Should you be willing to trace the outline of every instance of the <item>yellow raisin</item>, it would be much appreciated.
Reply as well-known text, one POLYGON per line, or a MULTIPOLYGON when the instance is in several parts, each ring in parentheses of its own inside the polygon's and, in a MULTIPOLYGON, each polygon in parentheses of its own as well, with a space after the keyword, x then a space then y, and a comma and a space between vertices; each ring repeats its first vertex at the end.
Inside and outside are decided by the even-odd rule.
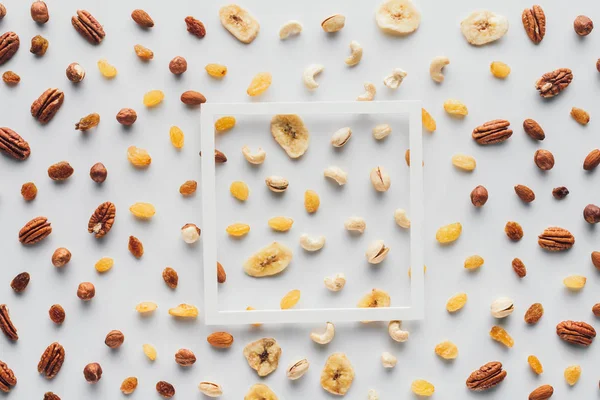
POLYGON ((143 344, 143 351, 146 356, 152 361, 156 360, 157 356, 157 352, 153 345, 147 344, 143 344))
POLYGON ((240 237, 246 235, 250 230, 250 226, 246 224, 240 223, 237 223, 230 225, 226 228, 226 232, 230 235, 236 237, 240 237))
POLYGON ((457 223, 452 223, 441 227, 437 230, 436 235, 436 239, 440 244, 445 244, 453 242, 459 238, 461 234, 462 230, 462 226, 460 222, 455 222, 457 223))
POLYGON ((489 334, 491 338, 499 342, 507 347, 512 348, 514 344, 514 340, 513 339, 508 333, 506 330, 499 326, 493 326, 489 334))
MULTIPOLYGON (((410 278, 412 277, 412 273, 411 272, 412 268, 410 266, 408 269, 408 277, 410 278)), ((427 268, 425 264, 424 266, 423 269, 424 275, 427 271, 427 268)))
POLYGON ((449 114, 453 116, 463 117, 468 115, 468 110, 465 104, 458 100, 454 99, 449 99, 444 102, 443 106, 445 111, 449 114))
POLYGON ((114 264, 114 260, 112 258, 108 257, 104 257, 97 261, 95 265, 95 269, 99 272, 104 272, 108 271, 112 268, 114 264))
POLYGON ((75 124, 75 129, 78 130, 82 131, 86 131, 97 126, 99 124, 100 120, 100 115, 96 113, 93 113, 81 118, 79 122, 75 124))
POLYGON ((510 73, 511 72, 511 68, 506 64, 502 62, 498 61, 495 61, 490 64, 490 70, 493 75, 497 78, 505 79, 510 73))
POLYGON ((235 126, 236 122, 236 121, 235 117, 231 116, 225 116, 220 118, 216 121, 214 125, 217 132, 224 132, 231 129, 235 126))
POLYGON ((457 168, 466 171, 473 171, 476 167, 476 160, 472 156, 461 154, 455 154, 452 158, 452 164, 457 168))
POLYGON ((411 389, 413 393, 419 396, 428 397, 432 396, 434 394, 435 390, 435 389, 434 385, 429 382, 425 380, 414 380, 411 385, 411 389))
POLYGON ((194 180, 188 180, 181 185, 179 190, 181 195, 185 196, 189 196, 195 193, 197 189, 197 182, 194 180))
POLYGON ((142 219, 149 219, 155 215, 156 211, 154 206, 150 203, 137 202, 132 205, 129 209, 132 214, 136 217, 142 219))
POLYGON ((571 386, 575 385, 578 381, 580 377, 581 373, 581 367, 578 365, 574 365, 567 367, 564 372, 564 376, 567 383, 571 386))
POLYGON ((230 188, 230 192, 234 198, 239 199, 237 200, 243 201, 247 200, 249 196, 249 189, 246 183, 242 181, 235 181, 231 183, 230 188))
POLYGON ((273 230, 281 232, 285 232, 291 229, 293 222, 294 222, 292 218, 291 218, 280 216, 276 217, 274 217, 268 220, 268 224, 273 230))
POLYGON ((469 269, 475 269, 479 268, 484 264, 484 260, 481 256, 477 255, 473 255, 466 258, 464 264, 464 268, 469 269))
POLYGON ((198 315, 198 309, 194 306, 190 304, 179 304, 177 307, 169 309, 169 314, 176 317, 185 318, 196 318, 198 315))
POLYGON ((142 60, 147 61, 153 59, 154 53, 149 49, 137 43, 134 47, 135 52, 138 57, 142 60))
POLYGON ((566 277, 563 281, 563 283, 567 288, 571 290, 576 291, 583 289, 585 285, 587 280, 586 277, 577 275, 573 275, 566 277))
POLYGON ((574 107, 572 107, 572 109, 570 113, 572 117, 574 120, 582 125, 586 125, 588 124, 590 120, 590 116, 588 112, 580 108, 574 107))
MULTIPOLYGON (((259 323, 255 323, 251 325, 255 327, 259 327, 263 324, 259 323)), ((247 311, 251 310, 255 310, 255 308, 250 306, 249 305, 246 309, 247 311)))
POLYGON ((108 63, 108 61, 104 59, 100 59, 97 63, 99 70, 103 76, 110 79, 110 78, 114 78, 117 74, 117 70, 115 67, 108 63))
POLYGON ((169 135, 171 143, 175 148, 179 149, 183 148, 184 144, 184 141, 185 137, 183 132, 180 128, 176 126, 173 126, 170 128, 169 135))
POLYGON ((529 355, 527 361, 528 363, 533 372, 534 372, 538 375, 542 374, 543 372, 543 368, 541 363, 538 358, 534 355, 529 355))
POLYGON ((315 213, 318 209, 320 205, 320 199, 318 195, 315 191, 311 190, 307 190, 305 193, 304 198, 304 203, 306 211, 310 213, 315 213))
POLYGON ((430 115, 428 111, 423 108, 422 109, 422 124, 424 128, 430 132, 434 132, 436 129, 436 123, 432 116, 430 115))
POLYGON ((127 157, 131 164, 137 167, 148 167, 151 163, 152 159, 147 150, 139 148, 135 146, 130 146, 127 151, 127 157))
POLYGON ((300 299, 301 294, 300 290, 293 290, 289 292, 281 299, 280 304, 280 308, 283 309, 288 309, 293 307, 297 304, 300 299))
POLYGON ((211 63, 213 64, 208 64, 204 67, 206 71, 211 77, 219 79, 224 77, 227 73, 227 68, 225 65, 217 64, 211 63))
POLYGON ((150 313, 154 311, 158 308, 157 304, 153 302, 142 302, 138 304, 137 304, 135 310, 139 313, 143 314, 150 313))
POLYGON ((453 296, 447 301, 446 308, 448 312, 453 313, 463 308, 466 303, 468 298, 466 293, 462 292, 453 296))
POLYGON ((153 107, 158 105, 163 101, 164 97, 164 93, 160 90, 153 90, 146 93, 143 98, 143 104, 148 107, 153 107))
POLYGON ((252 80, 247 90, 247 94, 250 96, 257 96, 265 92, 270 86, 272 82, 272 77, 270 73, 266 72, 262 72, 255 75, 252 80))
POLYGON ((457 358, 458 354, 458 348, 455 344, 450 341, 444 341, 435 346, 435 354, 444 359, 453 359, 457 358))

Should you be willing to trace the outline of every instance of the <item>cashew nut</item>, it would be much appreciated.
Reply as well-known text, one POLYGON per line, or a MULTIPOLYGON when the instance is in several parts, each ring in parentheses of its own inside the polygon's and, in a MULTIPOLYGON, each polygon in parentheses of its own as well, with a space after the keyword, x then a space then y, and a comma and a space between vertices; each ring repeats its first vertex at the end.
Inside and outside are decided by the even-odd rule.
POLYGON ((302 248, 306 250, 311 252, 320 250, 324 246, 325 242, 325 236, 321 235, 316 237, 311 237, 306 234, 302 234, 300 238, 300 244, 302 248))
POLYGON ((388 326, 388 332, 391 338, 396 341, 399 342, 405 342, 408 340, 409 336, 409 332, 401 330, 401 321, 395 320, 397 321, 391 321, 388 326))
POLYGON ((361 45, 357 42, 355 41, 351 41, 350 46, 351 51, 351 55, 349 56, 345 59, 345 63, 349 66, 354 66, 356 65, 361 61, 363 53, 363 49, 361 45))
POLYGON ((349 231, 354 231, 356 232, 363 233, 366 228, 366 223, 364 219, 360 217, 351 217, 346 220, 344 224, 345 228, 349 231))
POLYGON ((343 185, 346 184, 347 180, 347 173, 340 168, 336 166, 330 166, 324 170, 324 176, 333 180, 339 185, 343 185))
POLYGON ((256 153, 251 153, 250 148, 246 145, 242 147, 242 152, 246 160, 250 163, 256 165, 262 164, 264 161, 266 157, 266 152, 262 149, 259 147, 256 153))
POLYGON ((449 64, 450 62, 448 58, 443 56, 439 56, 434 58, 431 62, 429 71, 431 77, 435 82, 440 83, 444 81, 444 75, 442 74, 442 70, 445 66, 449 64))
POLYGON ((319 74, 324 70, 324 66, 320 64, 311 64, 304 70, 303 75, 303 79, 305 86, 309 89, 316 89, 319 85, 315 80, 315 75, 319 74))
POLYGON ((411 222, 407 215, 405 210, 401 209, 396 209, 394 213, 394 218, 396 223, 401 227, 406 229, 410 228, 411 222))
POLYGON ((282 25, 279 32, 279 36, 281 40, 284 40, 291 36, 299 35, 303 28, 303 27, 301 23, 295 20, 291 20, 282 25))
POLYGON ((388 136, 392 131, 390 125, 386 124, 380 124, 375 126, 372 130, 373 137, 377 140, 381 140, 388 136))
POLYGON ((395 367, 397 363, 397 359, 395 356, 388 352, 383 352, 381 356, 381 358, 382 364, 384 368, 391 368, 395 367))
POLYGON ((335 335, 335 329, 334 324, 330 323, 332 322, 327 322, 327 324, 326 329, 324 333, 320 334, 314 332, 310 334, 310 338, 316 343, 321 344, 326 344, 330 343, 333 339, 335 335))
POLYGON ((407 72, 399 68, 395 68, 390 75, 386 76, 383 81, 385 86, 386 86, 391 89, 396 89, 400 86, 404 79, 407 75, 407 72))
POLYGON ((378 392, 374 389, 370 389, 368 392, 368 400, 379 400, 380 398, 378 392))
POLYGON ((365 93, 357 97, 356 101, 371 101, 374 99, 376 92, 376 88, 374 84, 369 82, 365 82, 364 85, 365 93))
POLYGON ((326 277, 324 280, 325 286, 331 291, 336 292, 341 290, 345 286, 346 280, 345 276, 343 273, 339 273, 335 275, 330 277, 326 277))

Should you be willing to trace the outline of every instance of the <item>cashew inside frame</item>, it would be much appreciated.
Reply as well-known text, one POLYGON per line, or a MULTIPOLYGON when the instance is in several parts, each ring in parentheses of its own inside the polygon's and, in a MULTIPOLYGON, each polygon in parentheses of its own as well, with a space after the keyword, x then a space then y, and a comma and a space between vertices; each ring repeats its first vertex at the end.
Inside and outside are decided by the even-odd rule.
POLYGON ((444 81, 444 76, 442 72, 443 68, 451 62, 447 57, 443 56, 436 56, 431 62, 429 71, 431 77, 435 82, 440 83, 444 81))
POLYGON ((370 82, 365 82, 364 85, 365 93, 357 97, 356 101, 371 101, 374 99, 376 92, 376 88, 374 84, 370 82))
POLYGON ((351 51, 351 55, 349 56, 345 59, 345 63, 349 66, 354 66, 356 65, 361 61, 363 53, 363 49, 361 45, 357 42, 355 41, 351 41, 350 46, 351 51))
POLYGON ((397 321, 391 321, 388 326, 388 331, 389 335, 394 341, 399 342, 405 342, 408 340, 409 336, 409 332, 401 329, 401 321, 395 320, 397 321))
POLYGON ((246 147, 246 145, 242 147, 242 152, 245 159, 250 163, 256 165, 262 164, 264 161, 266 157, 266 153, 263 149, 259 147, 257 151, 253 154, 247 145, 246 147))
POLYGON ((313 252, 322 249, 325 243, 325 236, 321 235, 316 237, 311 237, 307 234, 303 234, 300 238, 300 245, 304 250, 313 252))
POLYGON ((298 21, 294 20, 290 20, 281 26, 279 33, 279 36, 281 40, 285 40, 291 36, 293 36, 297 35, 301 33, 303 28, 302 24, 298 21))
POLYGON ((329 322, 327 322, 326 328, 325 332, 324 332, 320 334, 314 332, 310 334, 310 338, 316 343, 321 344, 326 344, 330 343, 333 339, 335 335, 335 328, 333 323, 329 322))
POLYGON ((311 64, 304 70, 303 75, 303 79, 305 86, 309 89, 314 89, 318 88, 319 84, 315 80, 315 75, 319 74, 324 70, 324 66, 321 64, 311 64))

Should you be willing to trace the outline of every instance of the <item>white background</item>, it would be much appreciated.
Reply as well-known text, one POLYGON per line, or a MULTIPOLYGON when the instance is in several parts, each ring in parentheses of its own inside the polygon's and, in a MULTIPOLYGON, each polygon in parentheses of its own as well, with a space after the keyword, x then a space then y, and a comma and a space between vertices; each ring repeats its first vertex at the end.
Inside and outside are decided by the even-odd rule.
POLYGON ((49 1, 51 21, 40 28, 30 20, 28 4, 9 0, 0 31, 15 30, 21 37, 21 50, 1 70, 15 70, 23 79, 15 89, 0 85, 0 125, 10 127, 29 141, 33 155, 23 163, 0 157, 0 247, 2 254, 0 302, 8 304, 21 339, 14 345, 1 337, 0 358, 13 368, 20 382, 8 398, 37 399, 50 389, 65 398, 105 399, 122 397, 118 389, 122 379, 134 374, 141 381, 134 398, 155 398, 154 383, 163 379, 175 384, 178 399, 201 397, 196 388, 201 379, 222 383, 227 399, 240 399, 251 384, 260 381, 241 355, 244 344, 262 337, 275 337, 283 348, 280 368, 264 380, 282 398, 330 398, 319 386, 319 374, 328 353, 345 351, 356 369, 356 378, 347 398, 365 399, 369 388, 378 389, 382 399, 410 398, 410 382, 423 378, 436 384, 436 399, 524 398, 537 386, 547 382, 555 387, 555 398, 596 398, 598 391, 598 343, 584 349, 570 347, 557 338, 554 326, 564 318, 595 323, 591 310, 600 279, 589 261, 590 251, 598 250, 599 232, 584 222, 581 216, 585 204, 599 202, 598 173, 584 173, 581 167, 585 155, 598 144, 596 123, 599 75, 595 68, 600 43, 597 30, 582 40, 573 33, 572 22, 579 13, 600 20, 598 3, 587 1, 544 1, 549 32, 540 46, 531 44, 519 21, 524 3, 471 0, 458 2, 418 1, 424 19, 418 31, 407 39, 382 35, 374 21, 375 2, 242 2, 262 22, 259 37, 249 46, 239 43, 219 25, 218 4, 211 2, 135 2, 49 1), (361 93, 364 80, 377 83, 377 99, 421 99, 439 124, 435 134, 424 134, 426 194, 426 321, 403 324, 411 333, 410 341, 401 345, 390 340, 384 325, 339 325, 333 342, 322 348, 307 338, 312 327, 296 326, 229 329, 237 339, 231 350, 215 351, 205 341, 206 335, 219 327, 206 327, 201 318, 192 322, 174 321, 166 309, 184 301, 202 307, 201 245, 187 246, 179 237, 179 227, 190 221, 202 226, 199 195, 182 201, 177 189, 184 180, 200 178, 199 110, 186 108, 178 99, 183 90, 197 89, 213 102, 250 101, 244 92, 253 74, 270 70, 274 84, 258 101, 351 100, 361 93), (501 41, 481 48, 471 47, 460 34, 459 21, 481 6, 508 16, 511 28, 501 41), (497 390, 481 394, 470 393, 463 384, 470 372, 492 359, 502 361, 509 375, 497 390), (497 323, 489 314, 489 304, 500 295, 514 298, 517 311, 501 323, 515 338, 515 348, 507 349, 487 337, 490 327, 497 323), (65 104, 51 123, 41 127, 29 114, 30 103, 50 86, 65 90, 65 104), (554 100, 543 101, 532 86, 539 75, 559 67, 571 67, 575 77, 569 88, 554 100), (515 133, 504 145, 480 147, 469 136, 476 125, 497 117, 510 120, 515 133), (86 232, 87 219, 98 204, 109 199, 117 204, 117 222, 105 240, 97 241, 86 232), (74 31, 69 20, 78 8, 89 9, 104 26, 108 35, 100 46, 91 46, 74 31), (552 224, 569 229, 577 239, 570 252, 549 255, 538 248, 535 236, 552 224), (56 339, 66 347, 67 357, 61 373, 51 382, 38 375, 35 367, 45 347, 56 339), (53 224, 53 234, 37 247, 23 248, 16 237, 22 225, 36 215, 46 215, 53 224), (454 221, 463 222, 463 235, 454 245, 442 248, 433 241, 436 228, 454 221), (129 144, 148 149, 153 157, 152 167, 143 171, 132 169, 125 156, 129 144), (325 64, 318 90, 310 94, 300 81, 303 68, 314 62, 325 64), (159 212, 150 223, 135 221, 126 210, 135 201, 152 201, 159 212), (68 181, 58 185, 47 178, 46 167, 61 160, 68 160, 76 171, 68 181), (311 360, 309 373, 297 383, 285 379, 285 366, 299 356, 311 360), (449 161, 456 152, 472 153, 478 160, 477 170, 469 175, 455 171, 449 161), (429 61, 440 54, 450 57, 444 84, 436 85, 428 76, 429 61), (347 26, 337 35, 326 36, 319 26, 321 20, 335 12, 347 15, 347 26), (470 114, 463 121, 446 116, 441 105, 446 98, 459 98, 468 105, 470 114), (432 353, 435 344, 449 338, 461 349, 457 360, 445 363, 432 353), (556 168, 542 174, 532 162, 536 148, 550 149, 556 157, 556 168), (299 37, 282 42, 277 38, 280 25, 291 18, 302 21, 305 30, 299 37), (536 118, 546 130, 546 141, 535 143, 521 131, 524 118, 536 118), (148 32, 138 28, 128 16, 135 7, 143 7, 154 17, 157 26, 148 32), (389 91, 380 82, 396 66, 410 73, 398 92, 389 91), (73 130, 76 120, 93 111, 103 116, 99 128, 84 134, 73 130), (205 22, 208 34, 202 41, 186 33, 183 18, 190 14, 205 22), (454 316, 445 312, 445 300, 460 290, 469 294, 468 306, 454 316), (586 274, 589 283, 582 293, 568 293, 560 281, 569 274, 586 274), (547 311, 538 325, 529 328, 523 321, 523 313, 532 302, 541 302, 547 311), (65 67, 76 60, 89 72, 82 85, 71 85, 64 76, 65 67), (364 45, 364 60, 354 69, 343 64, 351 39, 364 45), (53 250, 63 245, 74 254, 69 266, 58 272, 49 262, 53 250), (140 116, 132 129, 123 129, 113 118, 121 107, 134 107, 140 116), (173 354, 181 347, 193 349, 199 362, 185 371, 174 363, 173 354), (82 377, 83 366, 97 360, 105 370, 100 384, 88 385, 82 377), (150 89, 163 89, 167 97, 162 105, 149 111, 142 106, 142 95, 150 89), (50 39, 50 49, 39 59, 28 52, 29 39, 39 33, 50 39), (488 188, 491 200, 478 211, 469 202, 469 192, 480 183, 488 188), (92 280, 98 289, 96 299, 84 304, 75 295, 78 282, 92 280), (509 242, 502 231, 507 219, 520 222, 526 234, 520 243, 509 242), (16 296, 8 286, 13 276, 27 270, 33 278, 26 292, 16 296), (100 160, 108 167, 110 177, 99 187, 87 177, 90 166, 100 160), (128 254, 126 242, 130 233, 142 239, 147 252, 139 262, 128 254), (113 352, 102 343, 110 329, 121 329, 127 338, 122 348, 113 352), (167 138, 170 125, 179 125, 186 134, 186 147, 175 152, 167 138), (188 58, 188 72, 178 79, 168 72, 168 61, 177 54, 188 58), (209 62, 225 63, 230 70, 223 81, 213 81, 202 69, 209 62), (159 274, 169 264, 180 273, 180 286, 174 292, 165 286, 159 274), (497 59, 513 67, 509 79, 502 81, 491 77, 488 64, 497 59), (154 317, 140 318, 132 308, 141 300, 155 300, 160 306, 154 317), (515 184, 527 184, 537 193, 536 201, 524 206, 512 191, 515 184), (46 312, 53 303, 62 303, 68 316, 62 327, 53 326, 46 312), (105 81, 94 64, 105 57, 120 70, 115 80, 105 81), (563 368, 580 363, 584 372, 574 389, 564 383, 563 368), (589 110, 593 119, 587 127, 578 126, 568 114, 573 105, 589 110), (19 195, 20 185, 33 180, 40 190, 37 200, 26 204, 19 195), (465 257, 477 253, 486 259, 484 268, 469 274, 462 267, 465 257), (104 276, 96 274, 93 263, 107 254, 115 258, 115 268, 104 276), (136 58, 132 45, 139 43, 155 51, 155 59, 145 65, 136 58), (536 378, 526 364, 528 354, 536 354, 544 364, 545 374, 536 378), (522 259, 528 268, 528 277, 519 281, 509 265, 514 256, 522 259), (391 351, 400 361, 394 370, 384 371, 379 360, 382 351, 391 351), (153 343, 159 352, 157 361, 150 364, 141 351, 142 343, 153 343), (552 199, 551 188, 565 184, 572 193, 562 202, 552 199))

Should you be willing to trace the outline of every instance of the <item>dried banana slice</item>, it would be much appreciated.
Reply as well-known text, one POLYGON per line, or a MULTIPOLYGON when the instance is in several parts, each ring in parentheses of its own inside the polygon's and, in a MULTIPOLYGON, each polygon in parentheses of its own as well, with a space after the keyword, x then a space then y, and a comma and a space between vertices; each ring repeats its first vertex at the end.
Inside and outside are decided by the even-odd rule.
POLYGON ((333 353, 328 358, 322 371, 320 381, 322 386, 326 391, 335 395, 345 395, 351 386, 354 378, 354 370, 350 362, 344 353, 333 353))
POLYGON ((278 400, 277 396, 267 385, 261 384, 256 384, 251 386, 249 390, 246 394, 243 400, 278 400))
POLYGON ((219 17, 222 24, 230 33, 240 41, 247 44, 251 43, 256 37, 260 29, 260 25, 256 19, 246 10, 234 4, 222 7, 219 11, 219 17))
POLYGON ((273 137, 276 141, 286 152, 290 158, 299 158, 305 153, 308 148, 310 139, 310 135, 302 120, 298 115, 292 114, 286 115, 280 114, 273 117, 271 121, 271 132, 273 137))
POLYGON ((249 365, 252 369, 256 370, 258 375, 262 377, 266 376, 273 372, 278 367, 278 363, 282 350, 274 338, 262 338, 245 346, 243 352, 244 355, 247 360, 249 365))
POLYGON ((292 259, 292 251, 282 243, 274 242, 269 245, 261 249, 246 260, 243 266, 246 273, 253 277, 263 277, 275 275, 286 269, 292 259))
POLYGON ((386 291, 379 289, 374 288, 372 291, 361 298, 356 307, 363 308, 368 308, 389 307, 391 303, 391 299, 389 295, 386 291))
POLYGON ((421 19, 421 15, 420 13, 413 4, 411 0, 385 0, 376 11, 376 22, 380 29, 387 33, 394 35, 406 35, 412 33, 419 27, 421 19))
POLYGON ((475 11, 461 22, 461 31, 470 44, 478 46, 492 42, 499 39, 507 33, 509 27, 507 18, 490 11, 483 10, 479 11, 475 11))

